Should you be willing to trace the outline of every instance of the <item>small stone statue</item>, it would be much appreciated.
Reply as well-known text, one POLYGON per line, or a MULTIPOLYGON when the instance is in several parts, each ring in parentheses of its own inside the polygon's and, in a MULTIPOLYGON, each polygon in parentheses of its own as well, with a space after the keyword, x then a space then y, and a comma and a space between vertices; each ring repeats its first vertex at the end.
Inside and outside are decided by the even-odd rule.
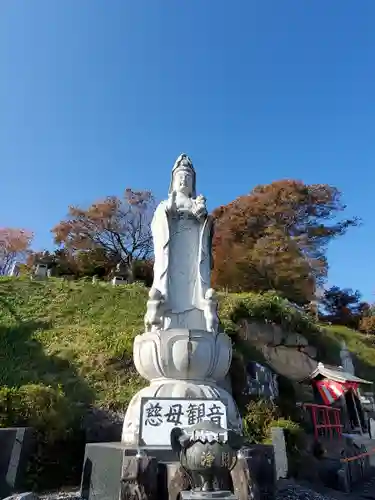
POLYGON ((145 325, 145 331, 147 332, 161 330, 163 326, 163 313, 164 299, 160 291, 155 288, 151 288, 149 295, 149 299, 147 303, 147 311, 144 319, 145 325))
POLYGON ((342 340, 341 343, 341 347, 340 354, 341 364, 344 370, 354 376, 355 372, 355 371, 351 355, 344 340, 342 340))
POLYGON ((33 267, 33 270, 31 278, 34 279, 44 279, 48 277, 48 271, 51 265, 51 257, 48 251, 44 251, 41 256, 36 261, 33 267))
POLYGON ((111 273, 112 283, 114 286, 119 283, 119 284, 128 283, 130 280, 130 266, 129 259, 127 259, 126 262, 122 261, 118 263, 111 273))
POLYGON ((206 306, 204 312, 205 317, 206 321, 206 327, 207 331, 214 333, 218 333, 219 324, 218 309, 218 302, 216 292, 211 288, 207 290, 205 296, 206 302, 206 306))

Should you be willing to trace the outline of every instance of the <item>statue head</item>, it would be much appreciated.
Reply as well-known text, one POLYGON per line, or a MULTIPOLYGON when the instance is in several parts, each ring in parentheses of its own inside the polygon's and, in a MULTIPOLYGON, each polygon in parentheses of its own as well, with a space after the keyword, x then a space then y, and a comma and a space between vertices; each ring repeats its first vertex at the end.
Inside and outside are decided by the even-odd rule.
POLYGON ((172 170, 172 176, 170 185, 169 190, 169 194, 174 191, 183 193, 187 196, 195 198, 196 196, 196 174, 192 163, 189 157, 185 154, 181 154, 177 159, 172 170))

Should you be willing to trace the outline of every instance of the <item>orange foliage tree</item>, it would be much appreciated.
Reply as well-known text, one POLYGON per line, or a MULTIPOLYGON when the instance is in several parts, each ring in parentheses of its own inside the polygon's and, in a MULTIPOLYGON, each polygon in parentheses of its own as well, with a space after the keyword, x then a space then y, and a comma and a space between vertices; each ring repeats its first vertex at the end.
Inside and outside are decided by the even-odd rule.
POLYGON ((93 259, 97 252, 92 251, 101 249, 100 257, 103 261, 103 251, 108 260, 114 263, 122 262, 127 264, 137 260, 144 260, 149 258, 152 253, 152 238, 150 228, 151 217, 154 207, 154 199, 152 193, 148 191, 134 191, 128 187, 125 191, 123 199, 113 196, 94 203, 86 209, 70 206, 68 217, 55 226, 52 230, 55 242, 73 255, 81 254, 82 259, 82 252, 89 252, 93 259))
POLYGON ((364 316, 360 321, 359 326, 359 330, 367 335, 375 335, 375 316, 364 316))
POLYGON ((13 264, 17 261, 22 261, 27 257, 33 237, 33 233, 27 230, 14 228, 0 228, 0 275, 7 275, 11 269, 13 264))
POLYGON ((216 228, 213 245, 214 257, 213 284, 218 288, 225 288, 232 291, 258 291, 275 290, 283 296, 300 304, 304 304, 314 298, 316 287, 324 282, 327 272, 326 248, 329 241, 342 234, 351 226, 355 226, 358 222, 357 218, 338 220, 338 214, 346 208, 341 201, 341 193, 334 187, 324 184, 307 185, 302 182, 293 180, 281 180, 270 184, 258 186, 247 195, 242 196, 225 206, 217 208, 214 212, 216 228))

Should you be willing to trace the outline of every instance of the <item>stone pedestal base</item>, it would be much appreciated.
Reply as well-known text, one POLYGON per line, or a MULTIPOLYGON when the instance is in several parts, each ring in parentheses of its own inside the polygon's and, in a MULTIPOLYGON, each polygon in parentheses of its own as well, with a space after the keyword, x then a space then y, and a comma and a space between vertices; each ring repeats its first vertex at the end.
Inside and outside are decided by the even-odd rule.
MULTIPOLYGON (((198 497, 188 491, 190 486, 185 474, 171 449, 155 447, 150 447, 141 449, 147 455, 137 459, 137 447, 128 447, 122 443, 91 443, 86 445, 86 450, 82 477, 81 496, 83 500, 105 499, 110 500, 125 500, 125 484, 140 489, 145 488, 143 495, 138 497, 142 500, 178 500, 184 491, 184 498, 191 500, 210 500, 209 496, 198 497), (147 485, 155 482, 155 473, 157 477, 156 499, 152 491, 147 490, 147 485), (154 466, 157 461, 157 472, 154 466)), ((216 496, 216 500, 250 500, 273 500, 275 491, 275 476, 273 454, 273 447, 269 445, 255 445, 243 450, 247 458, 240 458, 231 474, 231 485, 224 480, 222 485, 217 485, 226 490, 225 494, 234 495, 222 498, 216 496)), ((209 493, 218 495, 218 491, 209 493)))
POLYGON ((104 499, 109 500, 124 500, 128 498, 138 498, 142 500, 178 500, 180 492, 189 488, 189 483, 180 465, 171 449, 149 448, 141 450, 147 455, 140 458, 136 456, 137 448, 129 448, 121 443, 93 443, 86 445, 86 449, 82 476, 81 491, 81 499, 86 500, 104 499))
POLYGON ((137 445, 139 436, 141 399, 146 397, 173 398, 202 399, 219 399, 225 403, 227 407, 227 415, 228 429, 242 431, 242 421, 235 403, 231 394, 218 385, 204 381, 188 381, 165 379, 159 379, 137 393, 132 399, 127 409, 124 421, 122 435, 122 442, 128 445, 137 445))

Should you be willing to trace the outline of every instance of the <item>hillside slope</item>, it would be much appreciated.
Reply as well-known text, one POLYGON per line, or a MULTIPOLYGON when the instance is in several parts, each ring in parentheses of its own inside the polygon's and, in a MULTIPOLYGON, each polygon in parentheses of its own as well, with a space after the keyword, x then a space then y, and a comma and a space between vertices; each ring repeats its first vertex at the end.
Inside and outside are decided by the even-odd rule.
POLYGON ((0 283, 0 385, 13 386, 34 383, 41 383, 55 387, 59 386, 71 400, 88 404, 99 404, 109 408, 124 406, 142 382, 132 367, 132 340, 143 329, 143 316, 147 293, 146 289, 140 286, 113 287, 101 284, 95 285, 83 282, 67 282, 51 279, 45 282, 32 281, 28 279, 1 278, 0 283))
MULTIPOLYGON (((30 464, 28 479, 31 487, 50 488, 79 482, 86 434, 82 436, 82 422, 87 434, 88 429, 92 432, 108 418, 111 430, 114 422, 121 427, 122 417, 131 396, 146 383, 135 371, 132 359, 132 345, 134 337, 143 331, 143 320, 148 290, 140 284, 114 287, 107 283, 92 284, 86 281, 73 282, 56 279, 40 282, 24 278, 0 278, 0 427, 29 425, 37 429, 39 447, 30 464)), ((349 329, 337 327, 320 327, 272 293, 262 294, 220 294, 220 316, 222 325, 234 341, 234 354, 231 371, 234 396, 243 410, 246 403, 242 390, 245 379, 244 362, 263 359, 256 347, 241 339, 240 319, 251 323, 274 323, 282 326, 283 331, 302 333, 318 350, 318 358, 324 362, 339 363, 340 340, 343 338, 354 355, 358 375, 375 381, 375 348, 371 339, 349 329)), ((264 408, 259 406, 259 426, 263 430, 264 408)), ((294 398, 285 392, 284 399, 295 408, 294 398)), ((102 440, 104 436, 97 434, 97 439, 102 440)))
MULTIPOLYGON (((137 375, 132 363, 132 343, 135 336, 143 331, 143 318, 147 297, 147 289, 138 284, 114 287, 108 284, 101 283, 94 285, 86 281, 72 282, 53 279, 43 282, 19 278, 0 278, 0 386, 17 387, 27 384, 42 384, 60 388, 71 401, 85 405, 93 405, 115 410, 123 410, 133 393, 146 383, 137 375)), ((371 339, 351 330, 341 327, 326 327, 319 329, 312 321, 289 307, 280 299, 272 294, 228 294, 220 296, 220 314, 224 329, 236 339, 236 330, 239 319, 270 321, 280 324, 289 331, 298 331, 308 338, 309 342, 318 348, 319 359, 331 363, 339 363, 340 339, 344 338, 355 357, 358 375, 375 381, 375 348, 371 339)), ((251 356, 245 349, 244 356, 251 356)))

